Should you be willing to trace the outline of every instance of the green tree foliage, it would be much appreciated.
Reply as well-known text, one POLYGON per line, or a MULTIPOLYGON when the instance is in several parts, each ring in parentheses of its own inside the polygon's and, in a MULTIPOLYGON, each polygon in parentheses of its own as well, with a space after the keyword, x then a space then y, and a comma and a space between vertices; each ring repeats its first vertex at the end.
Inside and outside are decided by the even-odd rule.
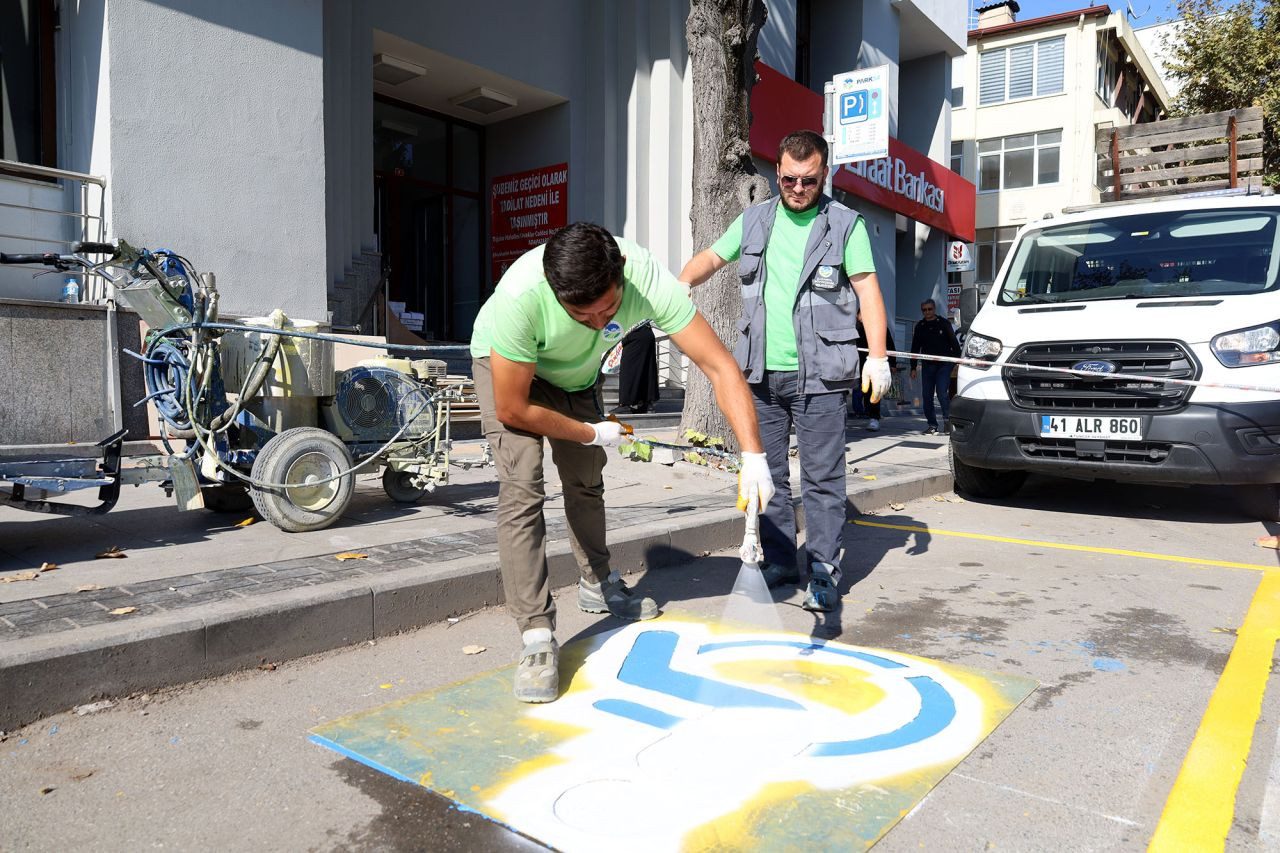
POLYGON ((1182 86, 1174 105, 1175 114, 1183 116, 1256 106, 1262 106, 1264 113, 1264 181, 1274 186, 1280 185, 1280 0, 1179 0, 1178 9, 1183 21, 1176 35, 1165 42, 1170 54, 1167 64, 1170 73, 1182 86))

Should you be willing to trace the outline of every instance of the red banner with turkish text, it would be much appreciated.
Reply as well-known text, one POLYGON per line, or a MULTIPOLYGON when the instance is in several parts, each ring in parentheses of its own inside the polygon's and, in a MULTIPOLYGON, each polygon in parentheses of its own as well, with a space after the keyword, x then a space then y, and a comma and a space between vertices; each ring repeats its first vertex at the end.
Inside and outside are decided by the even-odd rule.
POLYGON ((498 177, 491 182, 491 258, 492 280, 495 284, 515 260, 530 249, 545 242, 558 230, 568 224, 567 187, 568 163, 554 165, 498 177))

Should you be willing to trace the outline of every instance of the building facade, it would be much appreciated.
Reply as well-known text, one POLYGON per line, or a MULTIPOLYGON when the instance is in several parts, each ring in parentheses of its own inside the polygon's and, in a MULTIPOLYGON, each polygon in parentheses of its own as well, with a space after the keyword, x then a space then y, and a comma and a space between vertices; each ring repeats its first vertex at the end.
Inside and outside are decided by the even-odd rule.
MULTIPOLYGON (((0 176, 0 228, 7 251, 48 251, 99 226, 104 237, 177 250, 218 275, 224 313, 256 316, 280 306, 292 315, 394 337, 466 341, 476 312, 511 257, 571 220, 593 220, 646 246, 675 271, 700 247, 691 245, 692 81, 684 30, 688 0, 557 0, 423 4, 394 0, 79 0, 16 0, 16 11, 3 58, 5 79, 30 81, 31 101, 4 101, 3 159, 100 176, 105 186, 87 202, 78 185, 26 174, 0 176)), ((951 141, 951 60, 964 51, 965 10, 950 0, 770 0, 759 53, 778 83, 753 104, 757 117, 796 88, 813 95, 837 72, 873 65, 888 65, 891 93, 890 133, 930 186, 943 184, 951 141)), ((945 289, 942 258, 947 225, 911 217, 910 198, 888 202, 878 187, 846 177, 836 189, 868 218, 889 309, 945 289)), ((0 269, 0 297, 56 299, 56 282, 0 269)), ((772 140, 752 137, 766 175, 772 140)), ((821 111, 801 117, 820 131, 821 111)))
POLYGON ((985 294, 1005 258, 1018 229, 1027 222, 1068 206, 1099 202, 1096 129, 1155 120, 1164 116, 1169 100, 1165 88, 1124 13, 1102 5, 1038 18, 1017 20, 1018 4, 1009 0, 980 7, 977 27, 969 31, 966 55, 956 63, 953 102, 952 168, 977 184, 976 239, 972 254, 977 268, 970 272, 952 274, 952 281, 976 287, 985 294))

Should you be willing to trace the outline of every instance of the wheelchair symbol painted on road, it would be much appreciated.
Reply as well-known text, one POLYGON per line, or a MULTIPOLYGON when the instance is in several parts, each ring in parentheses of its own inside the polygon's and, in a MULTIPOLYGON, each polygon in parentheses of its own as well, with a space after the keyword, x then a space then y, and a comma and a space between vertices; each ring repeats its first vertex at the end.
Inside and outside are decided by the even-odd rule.
MULTIPOLYGON (((386 753, 392 740, 370 729, 368 763, 416 779, 470 807, 561 850, 644 850, 842 847, 874 842, 977 745, 1036 686, 1031 680, 976 671, 892 652, 821 641, 786 632, 727 629, 715 623, 670 614, 659 621, 634 625, 562 651, 562 669, 569 670, 581 655, 564 694, 553 704, 514 709, 506 697, 499 708, 468 708, 471 729, 484 735, 448 748, 448 756, 466 757, 472 776, 451 760, 438 760, 444 708, 463 695, 423 694, 418 722, 406 723, 407 708, 399 708, 393 724, 433 747, 434 763, 386 753)), ((498 677, 508 698, 510 669, 483 678, 498 677)))

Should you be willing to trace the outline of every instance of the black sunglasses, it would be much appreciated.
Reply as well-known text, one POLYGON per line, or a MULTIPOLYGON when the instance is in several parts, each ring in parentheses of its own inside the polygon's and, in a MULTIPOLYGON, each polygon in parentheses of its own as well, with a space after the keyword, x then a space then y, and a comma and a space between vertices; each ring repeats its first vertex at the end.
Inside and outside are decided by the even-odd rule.
POLYGON ((804 188, 811 188, 817 185, 820 179, 818 177, 810 176, 800 177, 788 175, 779 175, 779 182, 784 186, 791 187, 798 183, 804 188))

